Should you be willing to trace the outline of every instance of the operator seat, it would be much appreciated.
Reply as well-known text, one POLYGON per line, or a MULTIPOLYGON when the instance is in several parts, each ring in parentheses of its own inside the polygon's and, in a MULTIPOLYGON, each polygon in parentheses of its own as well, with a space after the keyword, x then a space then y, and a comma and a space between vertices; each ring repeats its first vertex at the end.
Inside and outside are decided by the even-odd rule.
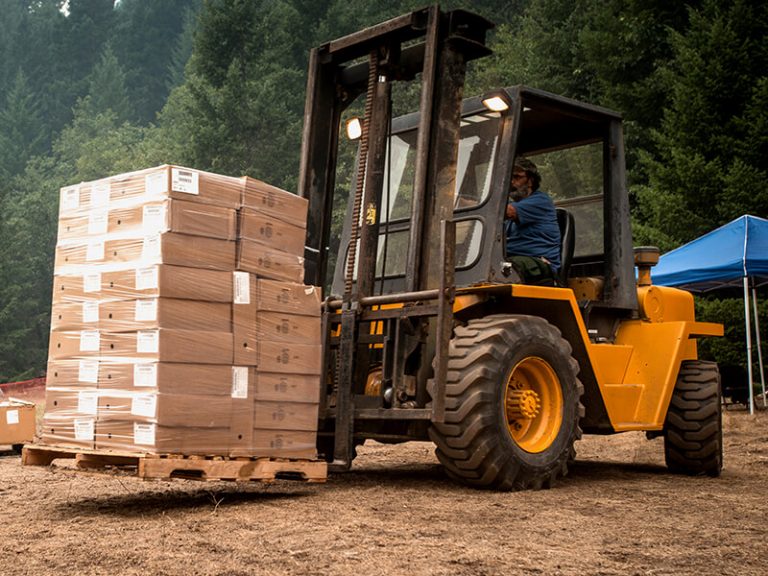
POLYGON ((561 266, 559 270, 557 280, 558 284, 564 287, 567 286, 569 271, 574 254, 575 242, 575 224, 573 215, 567 210, 557 206, 556 211, 557 221, 561 237, 561 266))

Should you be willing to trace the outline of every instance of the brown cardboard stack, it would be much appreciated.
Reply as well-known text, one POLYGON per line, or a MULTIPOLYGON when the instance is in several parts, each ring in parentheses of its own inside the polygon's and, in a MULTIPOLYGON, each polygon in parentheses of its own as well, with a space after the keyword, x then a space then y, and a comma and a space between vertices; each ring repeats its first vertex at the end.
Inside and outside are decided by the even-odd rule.
POLYGON ((138 452, 299 457, 314 458, 320 374, 320 303, 317 289, 302 285, 306 200, 249 178, 233 178, 172 166, 163 166, 62 189, 56 256, 46 404, 42 441, 52 445, 138 452))
POLYGON ((36 408, 34 403, 29 402, 13 398, 9 398, 0 401, 0 445, 9 445, 13 446, 23 444, 29 442, 34 438, 36 425, 36 408))

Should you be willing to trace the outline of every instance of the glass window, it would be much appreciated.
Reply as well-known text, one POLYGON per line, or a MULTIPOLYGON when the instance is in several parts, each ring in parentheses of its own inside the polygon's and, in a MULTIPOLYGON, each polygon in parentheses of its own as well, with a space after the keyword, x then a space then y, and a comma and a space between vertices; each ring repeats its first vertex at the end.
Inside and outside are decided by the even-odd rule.
POLYGON ((530 156, 531 160, 535 162, 541 175, 541 189, 550 194, 556 205, 566 209, 573 214, 575 223, 575 256, 595 255, 604 253, 603 182, 603 143, 599 142, 592 144, 530 156))
POLYGON ((456 268, 468 267, 474 264, 479 256, 482 243, 483 226, 482 221, 475 219, 460 221, 456 223, 456 268))
MULTIPOLYGON (((492 171, 498 144, 500 114, 488 112, 465 117, 461 122, 461 138, 458 151, 455 198, 456 196, 455 210, 473 207, 483 202, 489 196, 492 171)), ((410 217, 415 169, 417 131, 415 129, 393 135, 390 141, 391 154, 385 167, 384 188, 382 195, 384 206, 389 207, 382 215, 382 222, 406 219, 410 217)))
MULTIPOLYGON (((407 262, 409 231, 403 228, 410 218, 415 172, 417 131, 414 129, 391 136, 385 170, 380 233, 377 251, 377 277, 405 275, 407 262), (388 223, 397 229, 387 231, 388 223)), ((484 112, 462 118, 456 176, 455 209, 458 213, 463 209, 472 208, 485 201, 489 195, 494 163, 498 145, 500 113, 484 112)), ((457 222, 456 231, 457 239, 456 262, 457 268, 472 266, 478 259, 482 242, 483 224, 480 220, 470 219, 457 222)), ((354 278, 358 275, 355 269, 354 278)))
POLYGON ((457 180, 455 209, 470 208, 482 203, 489 196, 492 173, 497 147, 500 114, 490 112, 466 117, 461 120, 461 135, 457 163, 457 180))

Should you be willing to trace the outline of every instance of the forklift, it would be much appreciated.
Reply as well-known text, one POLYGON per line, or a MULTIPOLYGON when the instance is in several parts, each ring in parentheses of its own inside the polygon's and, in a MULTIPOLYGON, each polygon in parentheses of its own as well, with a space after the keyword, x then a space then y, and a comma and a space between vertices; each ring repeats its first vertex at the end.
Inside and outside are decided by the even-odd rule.
POLYGON ((621 116, 616 112, 524 86, 507 87, 464 99, 463 92, 467 62, 490 54, 485 38, 493 24, 465 10, 443 11, 432 5, 320 46, 310 56, 298 193, 309 200, 304 282, 323 287, 323 373, 317 451, 339 472, 350 468, 358 446, 369 439, 386 443, 433 441, 437 457, 451 478, 470 486, 504 491, 547 487, 566 474, 581 435, 639 431, 664 438, 666 463, 673 472, 718 476, 722 467, 721 384, 716 364, 697 360, 696 338, 723 335, 722 325, 696 322, 690 293, 651 284, 651 268, 658 260, 658 248, 633 248, 621 116), (506 255, 504 221, 514 160, 526 156, 540 167, 544 188, 555 201, 562 240, 562 267, 551 285, 525 285, 506 255), (418 89, 418 112, 393 118, 393 95, 408 93, 403 84, 418 89), (355 141, 354 163, 348 161, 346 133, 355 141), (345 213, 342 231, 332 223, 345 213), (350 180, 348 193, 336 183, 350 180), (362 117, 348 117, 362 107, 362 117))

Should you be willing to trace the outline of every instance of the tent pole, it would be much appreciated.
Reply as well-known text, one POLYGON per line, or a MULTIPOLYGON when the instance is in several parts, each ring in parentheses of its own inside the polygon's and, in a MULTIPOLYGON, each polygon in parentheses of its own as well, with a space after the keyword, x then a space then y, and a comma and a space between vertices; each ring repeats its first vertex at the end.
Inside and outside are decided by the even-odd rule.
POLYGON ((746 344, 748 371, 748 387, 750 414, 754 414, 754 400, 752 382, 753 375, 752 368, 752 353, 751 330, 749 299, 749 294, 748 277, 744 275, 743 280, 744 298, 745 312, 746 344))
POLYGON ((759 324, 758 310, 756 290, 753 281, 752 290, 752 300, 754 315, 754 319, 756 338, 761 384, 761 388, 763 399, 763 406, 766 407, 766 391, 763 359, 761 349, 761 338, 759 324))

